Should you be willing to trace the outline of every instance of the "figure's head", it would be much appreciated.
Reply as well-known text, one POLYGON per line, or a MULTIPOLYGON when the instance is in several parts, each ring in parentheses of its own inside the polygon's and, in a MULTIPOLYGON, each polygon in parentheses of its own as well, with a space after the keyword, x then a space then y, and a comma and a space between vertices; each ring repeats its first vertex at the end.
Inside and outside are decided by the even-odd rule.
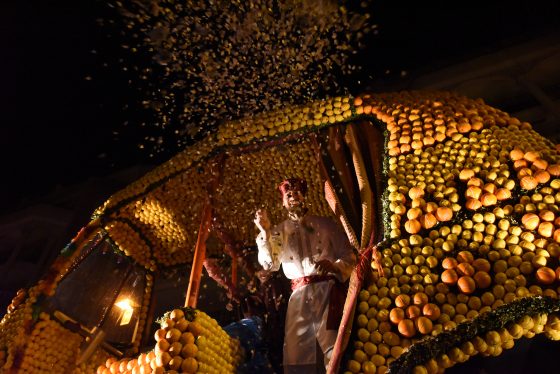
POLYGON ((305 211, 304 202, 305 204, 305 195, 307 191, 307 182, 303 179, 292 178, 284 180, 278 187, 278 188, 282 195, 282 202, 284 207, 288 212, 293 213, 304 213, 305 211))

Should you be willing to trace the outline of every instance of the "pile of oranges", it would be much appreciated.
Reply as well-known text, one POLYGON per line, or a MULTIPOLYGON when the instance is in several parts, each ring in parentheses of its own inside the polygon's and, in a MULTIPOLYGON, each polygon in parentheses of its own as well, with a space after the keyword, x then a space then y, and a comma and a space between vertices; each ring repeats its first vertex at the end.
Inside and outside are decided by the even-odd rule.
POLYGON ((134 374, 153 373, 194 373, 198 372, 211 373, 234 373, 238 364, 243 360, 243 354, 238 340, 230 338, 215 320, 200 310, 186 309, 176 309, 163 316, 161 323, 161 328, 155 332, 155 339, 156 343, 154 349, 133 358, 124 358, 120 360, 113 358, 107 359, 104 365, 98 367, 97 374, 103 374, 130 373, 134 374))

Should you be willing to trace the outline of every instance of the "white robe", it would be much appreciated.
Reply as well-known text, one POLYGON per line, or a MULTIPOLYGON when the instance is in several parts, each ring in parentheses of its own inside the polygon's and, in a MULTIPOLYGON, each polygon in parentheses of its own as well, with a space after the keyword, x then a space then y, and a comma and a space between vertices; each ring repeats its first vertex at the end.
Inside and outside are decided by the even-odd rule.
MULTIPOLYGON (((329 218, 314 216, 305 216, 302 223, 287 219, 271 229, 271 237, 266 242, 261 233, 257 238, 259 262, 265 270, 278 271, 281 265, 287 278, 292 279, 318 274, 314 263, 325 259, 331 261, 338 271, 334 274, 342 283, 348 279, 355 263, 355 256, 346 236, 339 226, 329 218)), ((325 355, 325 365, 327 365, 338 331, 326 329, 330 293, 334 280, 307 284, 295 290, 290 297, 287 312, 284 345, 284 367, 292 365, 316 365, 316 341, 325 355)))

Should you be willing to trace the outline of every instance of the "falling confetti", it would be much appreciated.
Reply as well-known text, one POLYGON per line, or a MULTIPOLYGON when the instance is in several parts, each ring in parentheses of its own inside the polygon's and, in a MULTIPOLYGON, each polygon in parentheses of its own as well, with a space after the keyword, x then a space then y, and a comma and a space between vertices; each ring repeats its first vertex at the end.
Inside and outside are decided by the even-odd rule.
POLYGON ((337 77, 350 74, 358 68, 349 63, 349 57, 359 49, 361 40, 370 30, 368 14, 361 14, 367 4, 342 4, 332 0, 242 1, 220 0, 208 1, 136 0, 111 4, 118 12, 120 19, 104 23, 120 26, 124 42, 122 47, 130 58, 121 58, 123 71, 134 72, 138 79, 132 82, 141 91, 143 107, 155 114, 153 123, 147 125, 158 128, 145 138, 139 147, 154 154, 165 151, 174 152, 213 130, 220 122, 247 116, 276 108, 282 103, 297 104, 318 97, 345 93, 345 88, 337 83, 337 77), (143 60, 131 56, 148 56, 143 60))

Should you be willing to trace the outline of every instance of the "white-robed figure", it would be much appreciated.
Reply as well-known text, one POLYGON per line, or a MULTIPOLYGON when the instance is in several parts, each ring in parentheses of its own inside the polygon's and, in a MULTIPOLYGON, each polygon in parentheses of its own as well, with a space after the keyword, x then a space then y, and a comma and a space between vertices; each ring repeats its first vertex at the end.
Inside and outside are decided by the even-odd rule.
POLYGON ((258 260, 265 270, 278 271, 281 265, 285 276, 291 280, 293 292, 289 300, 286 320, 283 361, 285 373, 311 373, 324 371, 330 359, 337 334, 345 293, 342 300, 334 300, 337 296, 335 291, 340 290, 340 284, 348 280, 355 262, 354 252, 343 230, 330 218, 306 215, 305 198, 307 187, 305 180, 299 179, 288 179, 279 184, 283 205, 288 213, 288 219, 273 227, 265 210, 256 211, 255 222, 260 231, 257 238, 258 252, 258 260), (322 351, 323 361, 318 363, 322 351))

